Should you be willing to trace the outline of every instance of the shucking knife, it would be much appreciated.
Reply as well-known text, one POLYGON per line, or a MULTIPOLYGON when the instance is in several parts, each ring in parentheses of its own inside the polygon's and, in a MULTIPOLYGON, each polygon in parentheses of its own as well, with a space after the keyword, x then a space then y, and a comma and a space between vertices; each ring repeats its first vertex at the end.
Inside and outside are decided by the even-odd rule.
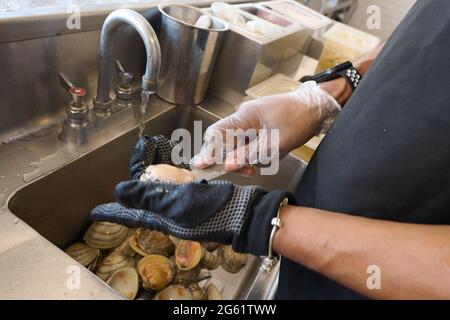
POLYGON ((195 177, 198 180, 206 180, 208 181, 213 180, 226 174, 226 173, 224 169, 223 164, 216 164, 204 169, 193 169, 191 172, 195 177))

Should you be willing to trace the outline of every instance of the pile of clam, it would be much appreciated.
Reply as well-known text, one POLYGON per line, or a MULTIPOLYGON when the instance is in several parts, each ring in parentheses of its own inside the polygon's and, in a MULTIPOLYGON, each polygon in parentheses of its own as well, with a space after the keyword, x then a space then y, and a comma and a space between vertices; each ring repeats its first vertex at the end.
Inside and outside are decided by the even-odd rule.
POLYGON ((151 295, 154 299, 163 300, 189 300, 222 299, 221 295, 218 289, 209 281, 208 285, 200 285, 208 282, 203 280, 211 277, 210 270, 214 270, 220 266, 230 273, 237 273, 245 264, 247 259, 246 255, 239 254, 233 251, 230 246, 225 246, 210 242, 203 243, 178 239, 159 232, 146 229, 130 229, 124 226, 107 222, 97 222, 92 223, 84 235, 84 241, 70 245, 65 251, 74 259, 94 273, 113 288, 129 299, 135 299, 140 291, 151 295))

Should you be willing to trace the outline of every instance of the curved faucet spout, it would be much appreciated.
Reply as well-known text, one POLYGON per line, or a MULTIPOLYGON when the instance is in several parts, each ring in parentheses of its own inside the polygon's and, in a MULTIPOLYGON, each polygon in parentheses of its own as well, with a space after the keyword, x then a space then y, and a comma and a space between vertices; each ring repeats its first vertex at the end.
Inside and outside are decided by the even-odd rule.
POLYGON ((138 32, 144 42, 146 51, 147 60, 145 73, 142 79, 142 89, 145 91, 155 92, 157 85, 161 62, 161 53, 159 43, 156 35, 150 24, 142 15, 135 11, 128 9, 120 9, 114 11, 108 15, 102 27, 100 39, 100 52, 99 71, 97 91, 97 95, 94 100, 94 106, 96 110, 101 113, 109 113, 112 102, 110 95, 112 79, 113 61, 112 57, 113 39, 116 32, 122 25, 130 25, 138 32))

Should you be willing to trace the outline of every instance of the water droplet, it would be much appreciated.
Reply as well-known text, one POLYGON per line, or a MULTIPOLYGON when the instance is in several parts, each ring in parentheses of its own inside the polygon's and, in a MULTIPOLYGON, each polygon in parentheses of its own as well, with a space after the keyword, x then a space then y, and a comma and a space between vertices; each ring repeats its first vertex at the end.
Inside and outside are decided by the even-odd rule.
POLYGON ((19 221, 16 217, 13 221, 14 224, 18 224, 19 222, 19 221))

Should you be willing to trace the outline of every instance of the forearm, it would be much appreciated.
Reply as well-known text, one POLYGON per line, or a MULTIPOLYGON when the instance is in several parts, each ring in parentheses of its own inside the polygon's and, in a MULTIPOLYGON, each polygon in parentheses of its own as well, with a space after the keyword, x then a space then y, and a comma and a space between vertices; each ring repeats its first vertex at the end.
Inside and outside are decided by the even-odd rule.
POLYGON ((427 226, 380 221, 306 208, 288 206, 282 209, 281 216, 283 226, 276 234, 274 241, 274 249, 281 255, 320 273, 353 290, 373 299, 450 299, 450 226, 427 226), (367 268, 373 265, 379 266, 381 271, 381 290, 370 290, 367 286, 367 268))

